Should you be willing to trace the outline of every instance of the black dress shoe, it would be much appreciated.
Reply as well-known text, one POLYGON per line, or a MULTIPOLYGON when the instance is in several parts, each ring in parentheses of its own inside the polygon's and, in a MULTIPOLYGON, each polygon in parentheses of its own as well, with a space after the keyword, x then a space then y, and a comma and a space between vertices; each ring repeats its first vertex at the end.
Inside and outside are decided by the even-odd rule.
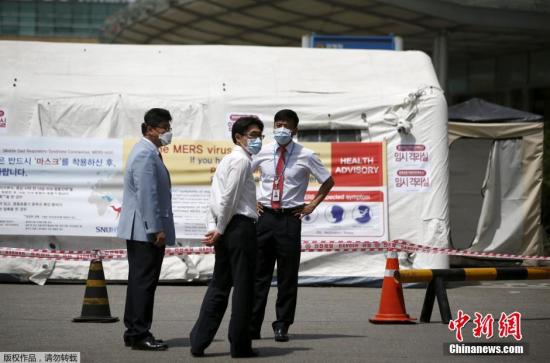
MULTIPOLYGON (((126 347, 130 347, 134 344, 135 338, 128 337, 124 337, 124 342, 126 347)), ((157 339, 153 337, 154 340, 158 343, 162 343, 165 342, 161 339, 157 339)))
POLYGON ((259 356, 259 352, 257 350, 251 349, 250 350, 242 352, 239 352, 231 353, 231 357, 234 358, 248 358, 257 357, 259 356))
POLYGON ((136 342, 132 345, 132 349, 135 350, 139 350, 160 351, 165 350, 169 347, 166 343, 157 341, 151 336, 150 336, 136 342))
POLYGON ((284 328, 278 328, 274 329, 274 337, 275 341, 280 342, 285 342, 289 341, 288 333, 287 332, 284 328))

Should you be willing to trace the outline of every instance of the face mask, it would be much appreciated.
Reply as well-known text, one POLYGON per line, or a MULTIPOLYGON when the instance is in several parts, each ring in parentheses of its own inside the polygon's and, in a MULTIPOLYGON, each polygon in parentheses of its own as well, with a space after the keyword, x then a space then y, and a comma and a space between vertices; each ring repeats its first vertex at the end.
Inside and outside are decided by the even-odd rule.
POLYGON ((172 139, 172 132, 168 131, 158 136, 162 146, 165 146, 170 144, 172 139))
POLYGON ((278 144, 283 145, 285 145, 289 143, 292 139, 292 131, 283 127, 279 127, 281 128, 276 128, 274 131, 274 138, 278 144))
POLYGON ((253 139, 248 139, 247 148, 246 148, 251 154, 255 155, 259 153, 262 147, 262 142, 261 138, 257 138, 253 139))

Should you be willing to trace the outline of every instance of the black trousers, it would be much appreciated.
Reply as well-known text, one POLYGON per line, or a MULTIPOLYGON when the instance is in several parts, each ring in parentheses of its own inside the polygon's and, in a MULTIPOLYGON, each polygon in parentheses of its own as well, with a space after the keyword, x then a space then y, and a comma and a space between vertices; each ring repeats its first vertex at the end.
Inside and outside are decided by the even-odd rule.
POLYGON ((231 343, 231 354, 247 352, 251 349, 251 339, 249 328, 252 309, 255 265, 257 248, 255 223, 253 219, 240 215, 235 215, 231 220, 222 237, 215 247, 215 263, 213 275, 204 298, 198 318, 190 334, 191 350, 195 352, 204 351, 212 342, 219 327, 227 307, 230 293, 233 286, 231 320, 230 318, 228 337, 231 343))
POLYGON ((277 261, 277 283, 276 320, 272 323, 273 329, 282 328, 286 330, 294 321, 297 299, 298 274, 301 250, 301 220, 290 213, 277 213, 264 208, 264 212, 260 217, 257 224, 258 242, 258 251, 253 312, 251 324, 251 333, 255 335, 260 333, 265 314, 265 310, 269 291, 273 276, 274 266, 277 261))
POLYGON ((165 248, 161 248, 155 247, 152 243, 127 240, 127 252, 129 268, 124 323, 127 329, 124 334, 124 339, 134 339, 138 340, 151 335, 150 331, 153 318, 153 312, 155 292, 158 284, 162 264, 164 256, 165 248))

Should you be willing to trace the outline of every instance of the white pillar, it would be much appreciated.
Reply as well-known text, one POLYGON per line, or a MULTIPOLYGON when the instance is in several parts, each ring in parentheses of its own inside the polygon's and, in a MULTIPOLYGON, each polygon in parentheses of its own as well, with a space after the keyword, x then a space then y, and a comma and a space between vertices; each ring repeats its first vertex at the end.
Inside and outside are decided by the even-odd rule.
POLYGON ((395 50, 398 51, 402 51, 403 49, 403 38, 399 36, 395 36, 394 38, 395 50))
POLYGON ((433 55, 433 59, 434 67, 436 71, 440 85, 444 91, 447 87, 448 71, 448 58, 447 35, 444 31, 438 34, 434 40, 433 55))
POLYGON ((310 48, 312 47, 311 42, 311 35, 303 35, 302 38, 302 48, 310 48))

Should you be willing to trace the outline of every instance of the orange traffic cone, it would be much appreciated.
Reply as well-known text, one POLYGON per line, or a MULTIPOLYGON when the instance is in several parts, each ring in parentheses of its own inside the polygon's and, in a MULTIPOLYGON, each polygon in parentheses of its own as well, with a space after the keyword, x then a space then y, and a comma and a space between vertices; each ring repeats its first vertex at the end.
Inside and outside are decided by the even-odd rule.
POLYGON ((376 324, 407 324, 414 323, 415 318, 411 318, 406 312, 402 288, 401 284, 394 280, 394 271, 399 270, 399 265, 397 253, 396 251, 388 251, 384 277, 382 288, 382 294, 378 313, 373 318, 369 319, 370 322, 376 324))
POLYGON ((119 321, 119 318, 111 316, 107 291, 101 258, 96 260, 92 260, 90 264, 88 278, 86 283, 86 287, 81 316, 73 319, 73 322, 99 322, 106 323, 119 321))

